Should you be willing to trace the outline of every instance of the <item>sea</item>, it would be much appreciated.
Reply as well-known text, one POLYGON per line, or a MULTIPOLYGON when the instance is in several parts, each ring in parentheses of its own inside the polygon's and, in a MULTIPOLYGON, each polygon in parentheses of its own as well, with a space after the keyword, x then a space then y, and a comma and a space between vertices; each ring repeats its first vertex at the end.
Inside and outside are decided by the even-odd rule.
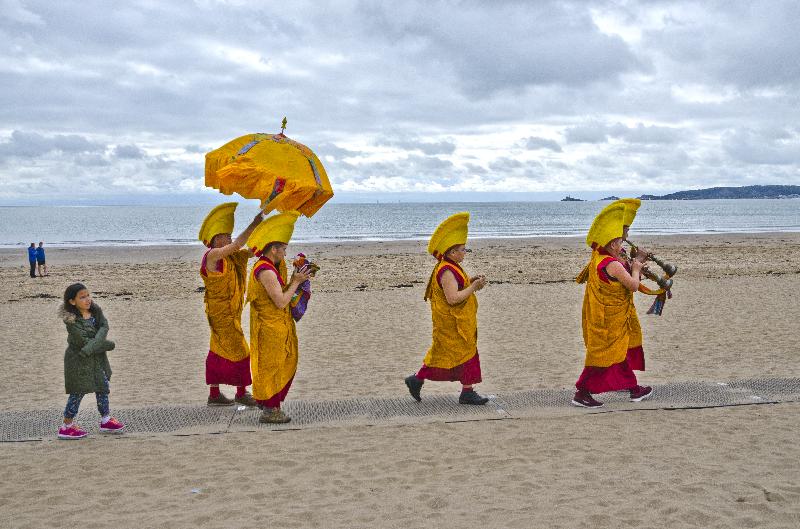
MULTIPOLYGON (((362 203, 329 203, 311 218, 302 217, 296 224, 293 242, 425 240, 440 222, 452 213, 470 211, 470 238, 507 238, 580 236, 586 233, 594 217, 609 202, 599 201, 574 202, 362 203)), ((0 247, 19 247, 43 240, 47 247, 169 245, 196 244, 199 225, 212 206, 204 205, 144 206, 4 206, 0 207, 0 247)), ((800 199, 734 199, 730 200, 643 201, 634 224, 636 232, 643 234, 680 234, 800 232, 800 199)), ((241 204, 236 213, 236 231, 245 227, 257 212, 257 201, 241 204)))

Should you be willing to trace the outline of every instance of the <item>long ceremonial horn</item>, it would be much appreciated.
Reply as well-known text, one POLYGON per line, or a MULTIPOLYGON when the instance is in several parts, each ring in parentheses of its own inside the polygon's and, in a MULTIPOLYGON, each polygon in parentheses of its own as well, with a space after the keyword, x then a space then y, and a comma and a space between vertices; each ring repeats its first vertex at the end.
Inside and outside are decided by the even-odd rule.
MULTIPOLYGON (((678 267, 672 264, 666 263, 652 253, 648 251, 647 259, 652 261, 662 269, 669 277, 673 277, 677 273, 678 267)), ((624 240, 630 245, 631 249, 631 253, 632 257, 636 252, 637 254, 638 247, 633 243, 627 239, 624 240)))

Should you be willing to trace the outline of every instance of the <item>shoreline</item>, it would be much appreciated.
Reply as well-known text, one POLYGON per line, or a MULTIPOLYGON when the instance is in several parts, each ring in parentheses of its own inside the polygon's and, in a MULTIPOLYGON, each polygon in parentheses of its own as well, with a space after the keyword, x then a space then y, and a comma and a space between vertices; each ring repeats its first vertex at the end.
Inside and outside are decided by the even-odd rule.
MULTIPOLYGON (((202 246, 200 241, 193 239, 182 242, 156 241, 136 243, 132 241, 81 241, 74 244, 53 243, 45 246, 45 250, 54 249, 60 250, 105 248, 112 249, 160 249, 196 247, 202 246)), ((783 231, 748 231, 668 232, 660 233, 636 232, 636 239, 663 239, 713 237, 711 238, 740 237, 773 237, 800 234, 800 228, 783 231)), ((423 237, 393 238, 330 239, 312 240, 292 240, 289 245, 308 246, 318 246, 365 245, 402 244, 427 243, 429 236, 423 237)), ((533 235, 486 236, 470 235, 468 244, 478 241, 482 243, 519 241, 524 242, 567 241, 572 239, 583 241, 585 234, 537 234, 533 235)), ((30 243, 18 243, 14 245, 0 245, 0 256, 26 249, 30 243)))

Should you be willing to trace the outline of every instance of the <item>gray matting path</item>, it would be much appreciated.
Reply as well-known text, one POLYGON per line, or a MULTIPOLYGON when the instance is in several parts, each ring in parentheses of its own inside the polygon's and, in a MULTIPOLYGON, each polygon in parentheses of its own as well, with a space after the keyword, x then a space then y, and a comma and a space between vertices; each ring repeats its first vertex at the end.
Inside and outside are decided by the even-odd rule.
MULTIPOLYGON (((573 389, 547 389, 515 392, 493 396, 486 406, 459 405, 455 396, 423 396, 423 401, 418 403, 406 394, 401 397, 374 397, 321 401, 286 401, 284 410, 293 420, 285 425, 263 425, 258 422, 260 411, 239 406, 223 407, 185 406, 114 409, 115 415, 126 424, 126 434, 160 434, 181 435, 214 434, 239 431, 284 430, 351 424, 383 424, 425 422, 451 422, 513 418, 531 415, 545 409, 570 408, 573 389)), ((685 382, 654 386, 653 397, 639 403, 630 403, 626 392, 606 393, 598 396, 607 405, 597 410, 574 409, 575 413, 596 413, 645 409, 684 409, 800 401, 800 378, 761 378, 726 382, 685 382)), ((0 412, 0 442, 11 442, 53 439, 61 419, 62 409, 0 412)), ((99 418, 91 395, 87 395, 76 421, 91 434, 97 434, 99 418)))

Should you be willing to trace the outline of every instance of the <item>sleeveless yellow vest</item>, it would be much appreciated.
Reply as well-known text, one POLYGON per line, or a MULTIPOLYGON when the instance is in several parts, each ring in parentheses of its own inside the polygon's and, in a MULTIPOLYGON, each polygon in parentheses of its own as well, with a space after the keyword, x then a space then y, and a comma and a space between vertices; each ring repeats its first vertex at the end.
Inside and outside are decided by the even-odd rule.
POLYGON ((458 305, 452 306, 448 304, 442 288, 437 281, 437 277, 441 270, 446 267, 453 272, 463 285, 460 290, 470 285, 470 279, 459 265, 441 259, 434 269, 427 287, 425 298, 430 300, 431 305, 433 329, 432 336, 432 344, 424 359, 424 364, 429 367, 451 369, 468 361, 477 354, 477 311, 478 305, 477 298, 474 293, 458 305))
POLYGON ((234 362, 246 359, 250 353, 241 325, 241 318, 244 302, 245 284, 247 272, 247 264, 250 254, 248 250, 241 250, 220 260, 222 268, 221 272, 200 269, 205 288, 204 300, 206 313, 211 333, 209 349, 216 354, 226 359, 234 362))
POLYGON ((628 350, 642 345, 641 329, 633 300, 633 293, 618 281, 611 280, 607 282, 602 280, 597 267, 605 259, 611 257, 594 250, 588 267, 586 287, 582 311, 582 329, 586 352, 585 366, 606 367, 622 362, 626 359, 628 350))
POLYGON ((277 308, 263 286, 258 280, 257 273, 273 274, 277 271, 280 284, 284 286, 287 280, 287 271, 285 263, 281 262, 278 270, 268 261, 262 258, 257 261, 252 270, 248 287, 247 300, 251 305, 250 313, 251 353, 251 368, 254 399, 266 400, 280 392, 295 375, 298 363, 298 344, 295 323, 291 315, 291 310, 289 305, 282 309, 277 308))

